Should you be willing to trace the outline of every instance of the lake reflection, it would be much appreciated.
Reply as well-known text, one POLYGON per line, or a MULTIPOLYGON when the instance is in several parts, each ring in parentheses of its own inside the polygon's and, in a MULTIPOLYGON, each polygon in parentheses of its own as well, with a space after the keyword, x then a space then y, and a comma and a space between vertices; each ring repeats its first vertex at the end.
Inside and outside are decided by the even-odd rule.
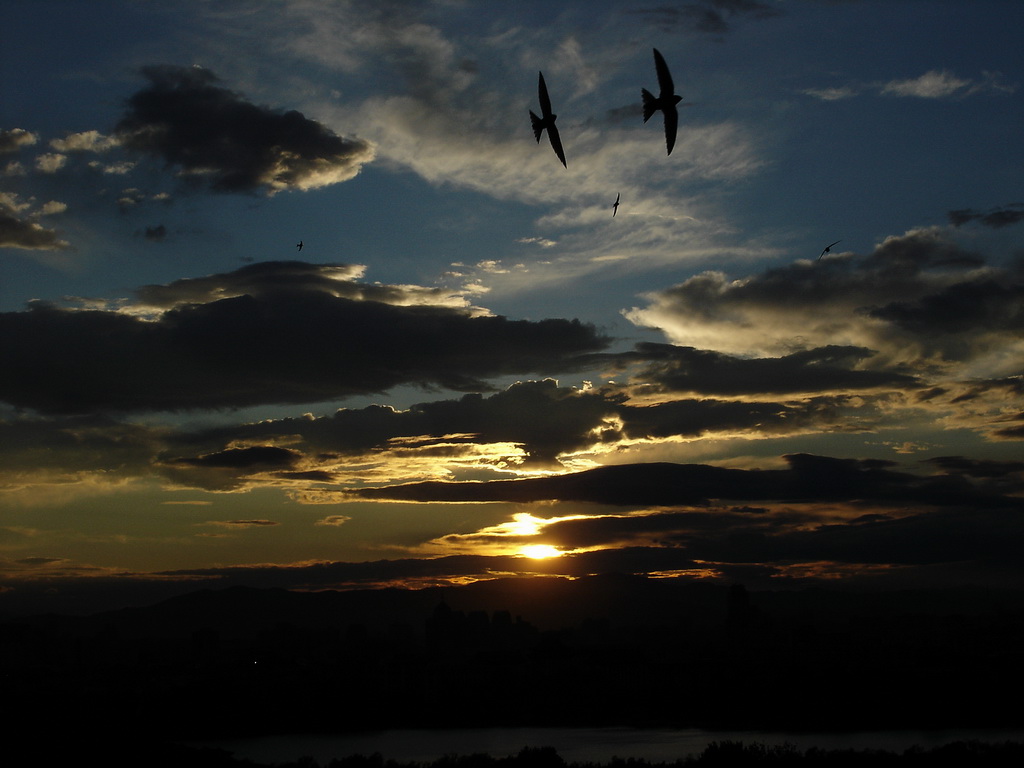
POLYGON ((285 762, 307 755, 321 763, 355 754, 369 755, 379 752, 384 758, 402 762, 429 763, 447 754, 485 753, 495 758, 515 754, 525 747, 554 747, 565 762, 608 762, 614 757, 643 759, 653 762, 669 762, 702 752, 710 742, 727 740, 770 745, 790 744, 802 750, 814 747, 825 749, 877 749, 900 752, 914 745, 929 748, 957 741, 975 740, 996 743, 1006 741, 1024 741, 1024 730, 996 730, 894 731, 839 733, 799 733, 744 731, 707 731, 694 729, 568 728, 483 728, 477 729, 426 730, 410 729, 367 732, 358 734, 273 736, 206 743, 232 752, 237 757, 264 763, 285 762))

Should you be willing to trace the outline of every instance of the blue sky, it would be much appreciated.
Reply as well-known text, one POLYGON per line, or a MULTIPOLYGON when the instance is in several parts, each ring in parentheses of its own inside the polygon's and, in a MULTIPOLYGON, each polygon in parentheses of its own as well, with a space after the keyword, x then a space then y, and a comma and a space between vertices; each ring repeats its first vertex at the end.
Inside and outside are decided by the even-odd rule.
POLYGON ((796 555, 784 545, 810 531, 884 534, 950 519, 928 484, 957 484, 957 515, 980 507, 1021 511, 1022 360, 1022 6, 1016 2, 816 2, 812 0, 684 0, 675 3, 273 2, 7 2, 0 2, 0 318, 7 371, 1 378, 0 565, 18 595, 35 586, 146 580, 154 571, 197 579, 263 579, 287 565, 298 586, 314 584, 307 568, 334 564, 322 587, 364 583, 344 569, 365 560, 391 563, 388 579, 404 583, 428 559, 442 581, 513 571, 588 572, 609 551, 637 572, 803 584, 807 578, 927 578, 948 562, 971 563, 964 578, 992 581, 997 568, 982 555, 907 551, 885 563, 840 547, 796 555), (605 488, 586 471, 620 464, 640 477, 653 461, 804 478, 814 456, 814 476, 853 471, 868 487, 790 502, 776 494, 620 500, 547 490, 511 495, 495 482, 564 477, 605 488), (677 145, 666 155, 661 115, 641 121, 640 88, 657 89, 652 48, 662 52, 681 97, 677 145), (781 551, 753 556, 709 546, 689 521, 711 513, 720 536, 746 529, 755 503, 781 551), (537 71, 544 73, 568 162, 563 169, 545 138, 534 142, 527 111, 538 110, 537 71), (494 497, 455 504, 434 482, 480 482, 494 497))

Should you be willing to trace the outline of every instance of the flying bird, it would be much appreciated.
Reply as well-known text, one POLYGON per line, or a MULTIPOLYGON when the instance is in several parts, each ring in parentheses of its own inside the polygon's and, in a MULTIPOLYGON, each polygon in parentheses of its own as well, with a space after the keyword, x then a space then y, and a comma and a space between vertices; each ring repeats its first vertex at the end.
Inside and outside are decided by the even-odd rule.
POLYGON ((555 153, 563 165, 567 168, 566 162, 559 134, 555 124, 557 116, 552 113, 550 100, 542 73, 539 73, 539 97, 541 114, 539 118, 531 109, 530 114, 532 126, 538 143, 540 142, 541 133, 547 129, 549 139, 555 153))
POLYGON ((647 90, 642 88, 644 123, 658 110, 663 111, 667 149, 666 153, 670 155, 675 143, 678 123, 678 113, 676 105, 681 101, 682 97, 674 93, 674 87, 672 78, 664 59, 657 49, 653 49, 654 58, 659 86, 659 93, 657 97, 647 90))
POLYGON ((297 246, 296 244, 297 250, 301 251, 303 247, 303 241, 300 240, 297 244, 297 246))
POLYGON ((617 194, 616 200, 613 204, 613 218, 617 212, 617 209, 620 203, 620 194, 617 194))
POLYGON ((842 240, 837 240, 824 248, 818 258, 819 261, 826 253, 829 253, 831 248, 842 240))

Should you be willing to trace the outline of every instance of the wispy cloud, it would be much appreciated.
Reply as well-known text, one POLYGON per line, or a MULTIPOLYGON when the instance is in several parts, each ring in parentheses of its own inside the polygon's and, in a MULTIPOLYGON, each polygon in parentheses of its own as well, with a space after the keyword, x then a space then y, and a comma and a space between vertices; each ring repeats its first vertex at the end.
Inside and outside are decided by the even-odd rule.
POLYGON ((746 17, 757 19, 768 19, 782 15, 782 11, 775 5, 757 0, 690 0, 692 1, 628 11, 643 19, 663 32, 693 32, 721 36, 731 31, 732 24, 736 19, 746 17))
POLYGON ((1016 224, 1024 220, 1024 204, 1011 204, 1003 207, 990 209, 986 211, 980 211, 972 209, 961 209, 949 211, 948 218, 951 224, 958 227, 968 223, 976 221, 990 228, 1000 228, 1016 224))
POLYGON ((930 70, 916 77, 869 83, 853 83, 804 89, 804 94, 826 101, 839 101, 870 93, 892 97, 907 97, 925 99, 942 99, 971 96, 981 93, 1014 93, 1016 85, 1005 81, 999 73, 983 72, 980 78, 974 79, 959 76, 947 70, 930 70))
POLYGON ((962 91, 971 85, 971 81, 956 76, 945 70, 931 70, 916 78, 890 81, 881 87, 881 95, 906 96, 931 99, 948 97, 962 91))

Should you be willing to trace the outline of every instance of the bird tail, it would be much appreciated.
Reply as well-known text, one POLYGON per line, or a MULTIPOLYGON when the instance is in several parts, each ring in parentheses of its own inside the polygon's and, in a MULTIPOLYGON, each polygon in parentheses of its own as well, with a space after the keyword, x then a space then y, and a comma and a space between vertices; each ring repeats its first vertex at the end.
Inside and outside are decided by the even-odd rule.
POLYGON ((544 130, 544 121, 531 110, 530 113, 532 127, 537 141, 539 143, 542 131, 544 130))
POLYGON ((647 90, 642 87, 643 111, 643 119, 645 123, 658 109, 656 97, 647 90))

